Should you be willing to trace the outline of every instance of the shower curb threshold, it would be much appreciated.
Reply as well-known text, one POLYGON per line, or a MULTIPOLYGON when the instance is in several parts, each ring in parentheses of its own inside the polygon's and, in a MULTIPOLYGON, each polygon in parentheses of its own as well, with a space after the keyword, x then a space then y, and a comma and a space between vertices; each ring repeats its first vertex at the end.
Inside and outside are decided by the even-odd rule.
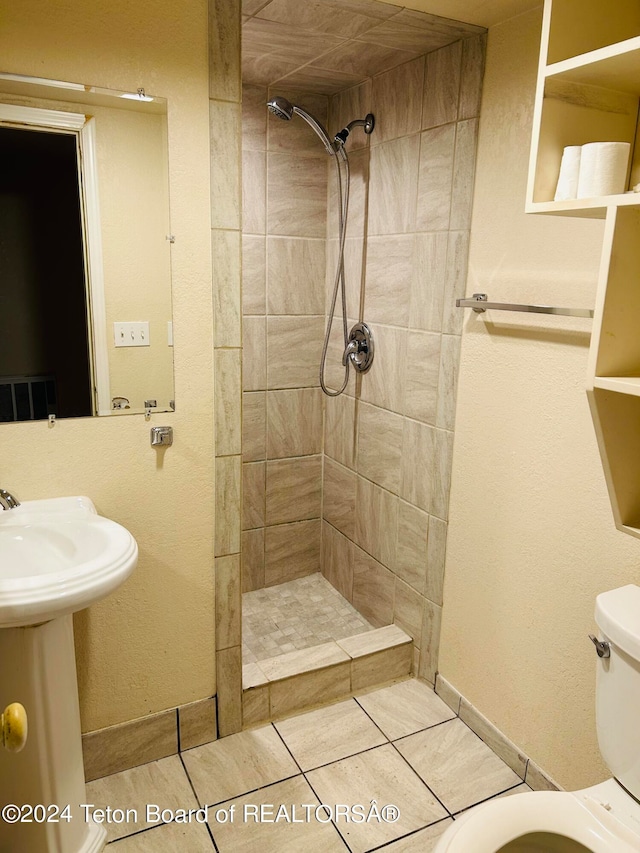
POLYGON ((412 638, 395 624, 371 631, 243 666, 243 727, 249 727, 270 720, 346 698, 361 690, 379 686, 387 682, 410 675, 412 662, 412 638))

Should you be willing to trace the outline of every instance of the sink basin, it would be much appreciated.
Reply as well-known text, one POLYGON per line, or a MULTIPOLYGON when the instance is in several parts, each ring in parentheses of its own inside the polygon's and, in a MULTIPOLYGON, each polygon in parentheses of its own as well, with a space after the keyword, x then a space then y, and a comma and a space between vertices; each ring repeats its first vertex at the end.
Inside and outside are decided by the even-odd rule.
POLYGON ((17 508, 0 512, 0 628, 20 627, 41 623, 87 607, 112 592, 130 575, 137 562, 137 545, 130 533, 122 526, 98 515, 92 501, 86 497, 67 497, 24 502, 17 508))

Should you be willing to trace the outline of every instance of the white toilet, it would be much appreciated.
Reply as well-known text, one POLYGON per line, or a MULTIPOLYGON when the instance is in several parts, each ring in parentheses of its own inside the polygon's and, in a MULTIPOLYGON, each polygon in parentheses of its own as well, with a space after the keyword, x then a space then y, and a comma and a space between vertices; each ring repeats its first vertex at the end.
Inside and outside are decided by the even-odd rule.
POLYGON ((601 753, 614 778, 592 787, 574 792, 531 792, 489 801, 462 814, 443 835, 434 849, 434 853, 577 853, 627 853, 640 850, 640 586, 629 585, 599 595, 596 600, 595 619, 603 638, 596 646, 598 654, 596 688, 597 735, 601 753))

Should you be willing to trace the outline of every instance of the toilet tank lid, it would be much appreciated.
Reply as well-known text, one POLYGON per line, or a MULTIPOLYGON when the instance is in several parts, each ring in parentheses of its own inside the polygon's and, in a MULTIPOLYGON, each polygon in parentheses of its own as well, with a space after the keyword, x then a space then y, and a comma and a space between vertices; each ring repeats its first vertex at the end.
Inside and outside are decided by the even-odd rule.
POLYGON ((597 625, 610 641, 636 660, 640 662, 640 587, 632 584, 631 584, 597 595, 595 610, 595 620, 597 625))

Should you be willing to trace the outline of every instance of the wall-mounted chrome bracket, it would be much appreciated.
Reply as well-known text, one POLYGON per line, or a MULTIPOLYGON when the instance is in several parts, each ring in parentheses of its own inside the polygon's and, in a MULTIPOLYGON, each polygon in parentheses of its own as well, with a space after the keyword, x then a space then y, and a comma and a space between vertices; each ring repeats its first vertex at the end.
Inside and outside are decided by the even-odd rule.
POLYGON ((366 372, 371 368, 374 357, 374 345, 373 334, 369 327, 363 322, 359 322, 354 325, 351 330, 349 336, 349 341, 345 349, 343 356, 343 365, 347 365, 347 360, 350 360, 354 368, 362 373, 366 372))
POLYGON ((173 441, 173 428, 170 426, 155 426, 150 429, 151 441, 151 447, 167 447, 172 445, 173 441))

